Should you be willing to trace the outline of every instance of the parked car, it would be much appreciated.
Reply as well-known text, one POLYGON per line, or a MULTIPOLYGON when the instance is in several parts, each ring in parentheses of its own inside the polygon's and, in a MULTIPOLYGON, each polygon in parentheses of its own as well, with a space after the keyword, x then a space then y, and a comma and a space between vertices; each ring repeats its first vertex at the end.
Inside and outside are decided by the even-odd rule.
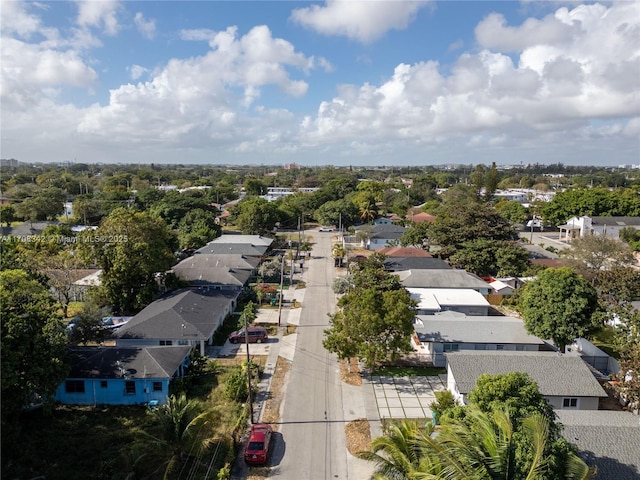
POLYGON ((251 426, 249 438, 245 448, 244 456, 245 462, 249 464, 260 465, 267 463, 272 434, 272 429, 270 425, 266 424, 255 424, 251 426))
POLYGON ((320 233, 321 232, 331 232, 335 231, 335 227, 327 226, 323 226, 319 228, 320 233))
MULTIPOLYGON (((250 343, 261 343, 268 340, 267 330, 263 327, 247 327, 248 341, 250 343)), ((229 341, 232 343, 245 343, 245 330, 241 329, 230 334, 229 337, 229 341)))

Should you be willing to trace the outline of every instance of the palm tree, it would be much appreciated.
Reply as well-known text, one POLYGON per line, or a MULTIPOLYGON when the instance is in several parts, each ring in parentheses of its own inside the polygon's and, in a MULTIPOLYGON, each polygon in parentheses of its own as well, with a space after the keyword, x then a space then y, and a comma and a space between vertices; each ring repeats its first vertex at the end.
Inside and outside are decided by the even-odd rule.
MULTIPOLYGON (((540 414, 534 414, 518 421, 521 426, 520 430, 530 446, 530 454, 524 459, 518 448, 516 429, 507 409, 487 413, 474 406, 465 407, 465 419, 452 420, 445 424, 437 435, 432 437, 433 426, 421 430, 415 422, 408 423, 404 421, 392 427, 387 435, 373 440, 371 452, 360 452, 359 457, 377 463, 374 478, 396 480, 412 479, 427 480, 530 480, 546 478, 547 460, 544 455, 549 433, 549 420, 540 414)), ((566 459, 566 479, 585 480, 591 477, 588 466, 574 454, 569 454, 566 459)))
POLYGON ((155 417, 159 424, 159 432, 156 436, 144 431, 144 434, 153 446, 167 454, 168 460, 160 466, 166 465, 164 479, 174 478, 177 469, 191 452, 199 453, 202 448, 208 443, 207 432, 204 428, 208 423, 212 415, 210 411, 202 412, 199 404, 194 400, 187 400, 186 393, 182 393, 178 396, 172 395, 168 398, 167 404, 162 406, 153 412, 155 417))
POLYGON ((403 420, 390 426, 386 435, 377 438, 372 441, 371 450, 358 453, 358 457, 375 463, 376 467, 373 478, 377 480, 387 479, 400 480, 411 479, 416 472, 423 454, 422 447, 433 430, 432 425, 423 430, 416 421, 403 420))
POLYGON ((342 243, 337 243, 332 246, 332 253, 335 260, 339 259, 339 263, 341 267, 342 265, 343 260, 346 255, 346 250, 342 243))
POLYGON ((360 218, 367 223, 371 222, 375 218, 377 214, 377 210, 375 204, 371 203, 366 203, 361 205, 360 210, 360 218))

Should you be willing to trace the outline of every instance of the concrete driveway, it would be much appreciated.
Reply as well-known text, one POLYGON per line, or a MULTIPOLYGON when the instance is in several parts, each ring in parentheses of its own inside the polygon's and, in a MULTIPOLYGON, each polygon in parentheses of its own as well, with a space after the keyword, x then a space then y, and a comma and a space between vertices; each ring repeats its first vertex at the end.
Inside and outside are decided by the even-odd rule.
POLYGON ((446 390, 446 374, 436 376, 417 376, 407 377, 385 376, 372 376, 369 380, 372 386, 380 418, 403 419, 429 419, 433 416, 429 405, 435 401, 435 392, 446 390))

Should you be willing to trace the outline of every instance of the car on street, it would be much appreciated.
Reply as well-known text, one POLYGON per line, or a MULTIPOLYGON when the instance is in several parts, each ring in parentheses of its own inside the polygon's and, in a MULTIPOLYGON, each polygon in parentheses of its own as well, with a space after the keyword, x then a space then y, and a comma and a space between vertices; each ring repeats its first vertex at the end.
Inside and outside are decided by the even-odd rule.
POLYGON ((248 327, 246 338, 245 335, 245 330, 243 329, 236 331, 232 332, 228 338, 231 343, 244 343, 247 336, 249 343, 260 343, 264 342, 268 340, 268 336, 267 331, 264 327, 248 327))
POLYGON ((244 457, 246 463, 254 465, 261 465, 267 463, 272 434, 272 429, 270 425, 260 423, 262 424, 255 424, 251 426, 249 437, 245 448, 244 457))
POLYGON ((323 226, 319 228, 320 233, 321 232, 331 232, 335 231, 335 227, 327 226, 323 226))

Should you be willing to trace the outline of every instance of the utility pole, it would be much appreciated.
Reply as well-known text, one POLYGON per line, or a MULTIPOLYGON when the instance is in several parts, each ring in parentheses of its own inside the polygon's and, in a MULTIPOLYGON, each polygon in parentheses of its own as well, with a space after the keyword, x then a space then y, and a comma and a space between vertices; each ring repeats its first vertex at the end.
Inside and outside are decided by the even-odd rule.
POLYGON ((247 368, 247 378, 248 394, 248 398, 250 417, 250 424, 254 423, 251 382, 251 372, 250 363, 249 344, 248 339, 247 320, 244 310, 242 314, 243 318, 245 337, 246 356, 247 368))
POLYGON ((282 301, 283 299, 283 290, 284 272, 284 268, 285 256, 283 253, 281 263, 280 291, 279 294, 279 300, 278 321, 278 325, 280 328, 281 324, 282 301))

